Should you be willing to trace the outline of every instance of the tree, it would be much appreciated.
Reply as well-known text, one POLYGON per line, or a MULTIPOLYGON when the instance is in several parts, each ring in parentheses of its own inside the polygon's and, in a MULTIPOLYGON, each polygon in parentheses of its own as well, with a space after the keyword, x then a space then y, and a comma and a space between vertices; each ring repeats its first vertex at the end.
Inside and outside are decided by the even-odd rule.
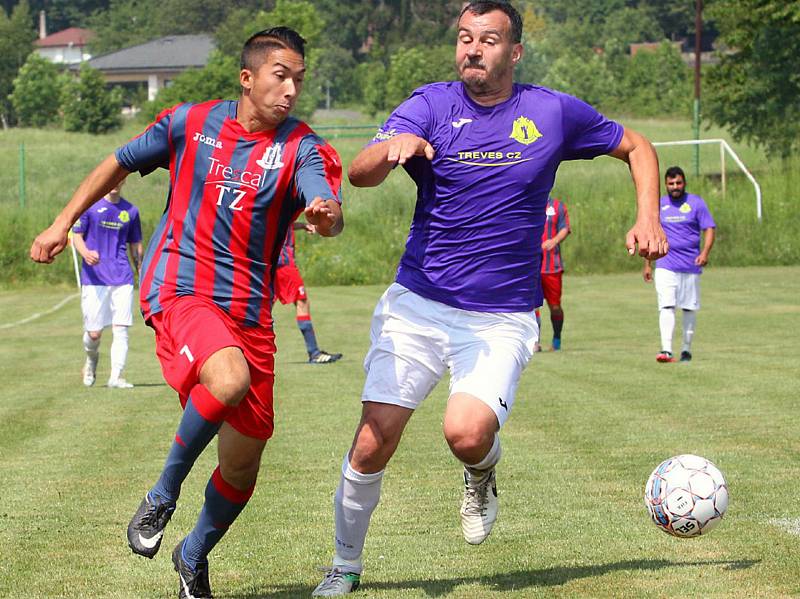
POLYGON ((36 38, 36 32, 33 28, 31 14, 27 0, 22 0, 12 9, 10 19, 5 10, 0 10, 0 119, 4 127, 14 123, 13 105, 9 97, 12 92, 14 79, 33 49, 33 42, 36 38))
POLYGON ((117 90, 109 91, 106 87, 102 74, 85 63, 81 65, 77 79, 71 80, 64 86, 62 96, 62 107, 64 115, 64 126, 67 131, 77 131, 95 134, 108 132, 120 128, 121 95, 117 90))
POLYGON ((612 73, 608 69, 604 57, 589 50, 583 52, 566 54, 557 59, 549 69, 544 80, 544 85, 576 96, 596 107, 603 107, 608 104, 608 100, 613 92, 615 83, 612 73))
POLYGON ((690 117, 693 97, 691 69, 684 63, 678 50, 668 42, 664 42, 654 51, 640 51, 634 56, 627 59, 626 64, 618 76, 622 84, 618 105, 627 112, 640 116, 671 116, 690 117))
POLYGON ((13 81, 13 91, 10 98, 19 123, 25 126, 43 127, 59 122, 59 99, 63 83, 57 67, 51 62, 35 53, 31 53, 13 81))
POLYGON ((454 50, 451 45, 422 48, 418 47, 399 49, 391 57, 386 84, 386 97, 385 102, 390 106, 396 106, 409 96, 416 88, 428 83, 439 81, 453 80, 456 76, 454 50))
POLYGON ((710 6, 708 17, 715 18, 720 31, 720 39, 731 51, 722 55, 720 63, 709 70, 706 80, 706 113, 713 123, 729 128, 735 139, 748 141, 764 147, 770 156, 786 157, 800 149, 800 70, 797 65, 800 54, 800 0, 718 0, 710 6))
POLYGON ((238 59, 224 55, 216 50, 211 53, 208 64, 203 69, 190 69, 182 73, 175 78, 171 86, 161 89, 156 98, 146 109, 148 117, 153 118, 164 109, 185 102, 201 102, 217 99, 236 99, 240 93, 238 59))

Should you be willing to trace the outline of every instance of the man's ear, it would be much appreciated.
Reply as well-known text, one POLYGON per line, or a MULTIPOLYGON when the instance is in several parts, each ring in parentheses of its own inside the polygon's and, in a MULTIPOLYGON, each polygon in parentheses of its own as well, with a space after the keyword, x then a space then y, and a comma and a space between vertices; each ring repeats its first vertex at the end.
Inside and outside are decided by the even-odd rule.
POLYGON ((512 51, 512 63, 516 65, 522 58, 524 52, 524 48, 522 44, 515 44, 515 45, 512 51))
POLYGON ((240 71, 240 84, 242 88, 248 90, 252 89, 253 81, 253 74, 250 70, 245 68, 240 71))

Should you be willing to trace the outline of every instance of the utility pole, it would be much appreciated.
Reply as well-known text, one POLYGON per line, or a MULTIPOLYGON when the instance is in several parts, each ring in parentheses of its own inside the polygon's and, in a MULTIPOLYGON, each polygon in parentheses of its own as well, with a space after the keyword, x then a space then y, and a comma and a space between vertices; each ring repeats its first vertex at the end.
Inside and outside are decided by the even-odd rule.
MULTIPOLYGON (((700 135, 700 119, 701 75, 701 48, 702 26, 702 0, 696 0, 695 25, 695 53, 694 76, 694 92, 693 115, 693 122, 695 139, 699 141, 700 135)), ((699 144, 695 144, 694 149, 694 158, 695 176, 699 176, 700 170, 700 158, 699 154, 700 150, 699 144)))

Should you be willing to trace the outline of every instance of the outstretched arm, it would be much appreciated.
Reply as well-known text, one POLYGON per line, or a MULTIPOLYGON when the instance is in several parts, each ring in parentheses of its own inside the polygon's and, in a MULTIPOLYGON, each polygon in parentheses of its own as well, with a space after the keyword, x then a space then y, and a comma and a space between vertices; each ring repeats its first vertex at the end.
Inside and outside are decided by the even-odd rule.
POLYGON ((324 200, 318 196, 305 208, 304 214, 307 222, 314 227, 316 232, 323 237, 332 237, 338 235, 342 231, 344 224, 341 206, 336 200, 330 199, 324 200))
POLYGON ((112 153, 88 175, 79 186, 66 206, 56 218, 51 226, 39 234, 33 242, 30 252, 31 260, 42 263, 52 263, 54 259, 66 246, 68 232, 80 215, 112 189, 130 173, 120 165, 112 153))
POLYGON ((632 130, 625 128, 622 140, 618 146, 610 155, 628 163, 636 190, 637 200, 637 217, 635 223, 626 236, 626 246, 630 255, 635 254, 637 244, 639 256, 652 260, 665 256, 668 249, 667 239, 659 221, 659 171, 657 154, 651 143, 642 135, 632 130))
POLYGON ((395 166, 405 164, 407 160, 415 156, 424 156, 429 160, 433 159, 435 151, 428 141, 409 133, 401 133, 388 140, 366 147, 355 157, 348 170, 348 176, 351 184, 356 187, 371 187, 379 185, 388 175, 395 166))

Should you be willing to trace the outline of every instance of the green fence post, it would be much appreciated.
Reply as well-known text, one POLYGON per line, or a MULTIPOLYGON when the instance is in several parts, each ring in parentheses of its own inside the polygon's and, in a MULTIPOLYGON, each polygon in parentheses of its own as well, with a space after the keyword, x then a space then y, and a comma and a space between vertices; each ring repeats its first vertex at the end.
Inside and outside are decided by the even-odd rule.
POLYGON ((25 167, 25 153, 24 142, 21 142, 19 148, 19 201, 21 209, 25 207, 26 199, 26 191, 25 182, 26 178, 25 167))

